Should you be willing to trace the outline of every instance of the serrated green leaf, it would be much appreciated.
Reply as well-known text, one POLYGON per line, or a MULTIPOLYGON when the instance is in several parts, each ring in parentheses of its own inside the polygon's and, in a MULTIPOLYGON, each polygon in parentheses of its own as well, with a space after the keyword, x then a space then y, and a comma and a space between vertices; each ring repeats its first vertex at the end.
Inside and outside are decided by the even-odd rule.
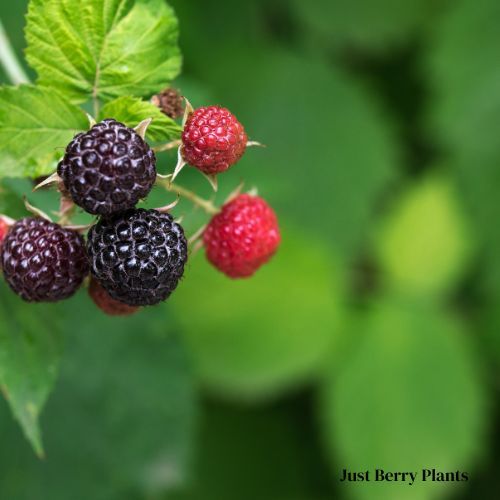
POLYGON ((58 89, 69 96, 73 102, 83 102, 91 98, 107 100, 124 95, 149 96, 165 87, 179 73, 181 62, 180 52, 177 44, 178 26, 173 10, 162 0, 87 0, 83 2, 76 0, 32 0, 28 12, 26 34, 28 45, 26 53, 28 62, 38 73, 40 83, 58 89))
POLYGON ((433 295, 450 291, 464 272, 471 253, 473 240, 467 223, 467 219, 455 186, 451 179, 436 175, 419 182, 402 195, 387 217, 382 222, 376 235, 376 249, 384 279, 389 286, 406 294, 433 295))
POLYGON ((430 308, 410 302, 406 303, 387 298, 370 310, 356 330, 351 331, 358 344, 339 373, 334 365, 327 373, 321 393, 320 406, 327 446, 337 465, 332 471, 336 482, 340 480, 343 468, 353 471, 371 471, 371 482, 355 482, 344 485, 352 498, 365 500, 429 500, 443 496, 443 489, 457 485, 453 483, 422 481, 422 469, 434 468, 442 472, 468 471, 482 449, 487 415, 487 409, 478 362, 475 351, 461 325, 453 318, 430 308), (375 482, 373 476, 375 468, 391 471, 415 471, 419 476, 411 488, 407 482, 375 482))
POLYGON ((186 338, 195 366, 205 383, 222 393, 239 398, 262 398, 269 397, 312 378, 318 373, 327 351, 336 337, 340 307, 341 274, 331 251, 313 238, 301 241, 291 231, 284 233, 282 245, 276 256, 249 280, 231 280, 210 266, 203 255, 198 255, 191 261, 182 284, 170 300, 186 338), (196 314, 192 313, 196 303, 196 314))
POLYGON ((71 104, 55 91, 43 88, 27 85, 17 87, 0 87, 0 177, 15 177, 28 176, 32 177, 49 173, 54 169, 54 156, 63 152, 67 144, 77 132, 86 129, 88 125, 84 113, 77 107, 71 104))
POLYGON ((150 118, 154 119, 148 127, 146 137, 152 141, 169 141, 179 139, 182 131, 182 127, 169 117, 162 113, 158 107, 141 99, 128 96, 124 96, 110 102, 105 105, 101 110, 99 119, 112 118, 125 124, 130 127, 134 127, 143 120, 150 118))
POLYGON ((44 455, 38 419, 49 394, 54 384, 58 369, 61 346, 61 339, 58 326, 55 319, 58 315, 54 308, 38 307, 24 303, 18 298, 4 285, 0 285, 0 387, 15 417, 21 425, 25 435, 39 456, 44 455))

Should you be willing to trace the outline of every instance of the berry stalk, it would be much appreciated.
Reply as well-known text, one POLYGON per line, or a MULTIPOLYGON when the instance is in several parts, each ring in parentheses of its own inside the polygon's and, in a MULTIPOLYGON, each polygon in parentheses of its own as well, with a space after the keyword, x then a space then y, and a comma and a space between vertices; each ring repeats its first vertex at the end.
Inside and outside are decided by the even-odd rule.
POLYGON ((202 198, 197 195, 193 192, 183 187, 176 184, 170 182, 169 179, 164 179, 158 178, 156 182, 166 188, 168 191, 176 193, 180 196, 190 201, 197 206, 203 209, 207 214, 214 215, 219 213, 219 209, 210 201, 202 198))
POLYGON ((4 69, 12 84, 16 85, 30 82, 29 78, 18 60, 0 18, 0 62, 4 69))

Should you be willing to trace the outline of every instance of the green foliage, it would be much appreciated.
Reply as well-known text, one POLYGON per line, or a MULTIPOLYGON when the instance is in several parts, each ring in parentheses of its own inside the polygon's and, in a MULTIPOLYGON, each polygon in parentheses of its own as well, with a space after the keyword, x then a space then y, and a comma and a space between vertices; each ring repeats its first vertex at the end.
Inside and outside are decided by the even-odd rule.
POLYGON ((151 141, 161 141, 166 142, 180 138, 182 128, 173 120, 161 112, 159 108, 150 103, 137 98, 124 96, 112 101, 108 103, 101 109, 99 119, 113 118, 133 128, 144 119, 153 118, 152 124, 148 127, 146 137, 151 141))
POLYGON ((500 183, 500 144, 498 140, 498 130, 500 126, 500 73, 498 69, 498 55, 500 48, 500 33, 498 29, 498 21, 500 14, 500 4, 494 0, 463 0, 457 4, 436 28, 426 63, 435 98, 429 110, 429 128, 441 145, 451 152, 453 168, 459 180, 464 198, 483 242, 483 251, 488 264, 483 276, 488 288, 500 296, 500 232, 491 228, 497 227, 500 214, 498 199, 498 187, 500 183))
MULTIPOLYGON (((452 496, 450 484, 353 484, 338 492, 342 468, 412 470, 427 467, 471 472, 472 481, 458 485, 460 498, 495 498, 498 443, 483 436, 485 426, 496 427, 494 404, 500 347, 500 245, 498 189, 500 182, 499 3, 495 0, 326 1, 232 0, 171 0, 181 19, 187 73, 175 84, 196 106, 219 103, 236 113, 251 137, 269 147, 249 150, 238 164, 220 179, 219 203, 243 178, 275 207, 279 217, 292 223, 274 260, 250 280, 232 281, 210 268, 201 254, 189 260, 185 279, 166 306, 123 319, 103 317, 82 293, 62 307, 23 305, 4 288, 0 297, 0 383, 8 393, 12 412, 40 454, 41 442, 37 416, 41 413, 46 460, 38 462, 0 400, 0 498, 23 500, 182 500, 321 500, 340 498, 375 500, 435 500, 452 496), (62 333, 67 346, 58 386, 41 412, 55 376, 62 333), (197 397, 208 389, 213 399, 203 398, 201 427, 196 433, 197 397), (490 466, 477 460, 491 447, 490 466), (460 312, 456 318, 443 308, 460 312)), ((27 21, 28 58, 39 76, 36 85, 0 89, 0 177, 22 177, 49 173, 73 134, 89 127, 82 109, 96 111, 96 119, 112 117, 134 126, 143 119, 154 118, 146 139, 154 143, 178 139, 181 128, 149 103, 150 96, 169 84, 180 69, 177 19, 163 0, 32 0, 27 21)), ((19 196, 31 190, 31 180, 3 180, 0 186, 0 212, 17 218, 26 214, 19 196)), ((20 56, 23 48, 20 26, 27 0, 0 3, 0 16, 20 56)), ((190 235, 208 219, 183 199, 175 209, 190 235)), ((178 182, 210 198, 208 182, 193 168, 185 168, 178 182)), ((30 195, 30 200, 51 214, 58 206, 49 190, 30 195)), ((173 151, 161 155, 160 172, 169 173, 177 160, 173 151)), ((147 206, 160 206, 173 199, 157 187, 147 206)))
POLYGON ((26 34, 28 45, 26 53, 28 61, 39 75, 39 83, 59 90, 70 97, 73 102, 84 102, 91 98, 97 98, 105 101, 122 95, 148 96, 166 86, 179 73, 181 61, 180 53, 177 45, 178 29, 177 20, 171 8, 161 0, 88 0, 84 2, 77 0, 32 0, 28 11, 26 34))
POLYGON ((210 267, 201 255, 192 260, 183 282, 171 300, 197 368, 203 381, 211 387, 236 397, 247 398, 267 397, 309 379, 317 373, 337 333, 341 282, 339 270, 331 253, 313 239, 297 239, 291 230, 284 234, 284 242, 272 264, 259 270, 255 276, 246 280, 231 280, 210 267), (196 303, 196 314, 192 312, 196 303))
POLYGON ((376 244, 381 268, 388 285, 404 294, 418 294, 422 296, 432 296, 438 293, 449 291, 457 284, 457 280, 464 271, 470 254, 472 240, 463 210, 460 205, 454 185, 445 177, 432 176, 412 186, 409 192, 405 193, 382 223, 376 237, 376 244))
POLYGON ((308 34, 335 48, 342 48, 350 45, 370 51, 386 50, 395 44, 403 42, 415 34, 420 27, 428 20, 436 6, 443 3, 443 0, 407 0, 403 2, 391 0, 358 0, 354 2, 350 0, 317 0, 310 2, 304 2, 300 0, 292 0, 300 20, 309 30, 308 34))
POLYGON ((75 133, 88 127, 88 123, 84 113, 75 106, 71 104, 55 91, 38 87, 24 85, 19 87, 0 87, 0 176, 18 177, 23 176, 33 177, 49 173, 53 168, 52 160, 59 147, 61 152, 75 133))
POLYGON ((198 459, 195 463, 191 486, 168 496, 168 500, 273 500, 327 500, 328 482, 326 469, 322 466, 320 454, 303 420, 296 413, 292 404, 276 405, 270 408, 235 408, 231 406, 209 402, 205 406, 205 410, 198 439, 199 443, 198 459))
POLYGON ((39 456, 44 455, 38 419, 42 409, 53 386, 57 375, 61 348, 60 326, 57 320, 56 307, 39 307, 27 314, 27 305, 9 291, 3 283, 0 289, 1 298, 0 305, 0 387, 14 415, 19 422, 26 436, 39 456))
MULTIPOLYGON (((195 424, 196 404, 194 388, 185 354, 177 339, 170 334, 163 307, 144 311, 131 318, 110 318, 98 312, 84 295, 65 303, 65 330, 68 338, 58 386, 44 413, 43 422, 47 458, 42 462, 37 461, 29 450, 21 446, 15 431, 5 418, 0 418, 0 433, 3 445, 0 455, 3 478, 0 484, 0 497, 18 499, 49 498, 53 500, 102 500, 130 498, 132 492, 155 493, 180 486, 185 481, 191 457, 192 438, 195 424), (16 470, 23 470, 22 485, 16 483, 16 470)), ((26 311, 29 305, 20 306, 26 321, 37 322, 37 316, 26 311)), ((26 359, 20 374, 30 366, 26 359)), ((11 327, 10 336, 20 332, 11 327)), ((36 333, 42 335, 43 331, 38 325, 36 333)))
POLYGON ((249 179, 273 195, 273 203, 279 211, 289 214, 297 225, 302 225, 306 219, 308 225, 329 240, 339 255, 350 258, 365 238, 372 221, 374 207, 391 179, 395 177, 399 159, 399 152, 391 125, 387 118, 356 81, 335 68, 329 68, 320 60, 269 47, 226 46, 216 39, 213 48, 209 45, 208 51, 215 51, 230 64, 234 74, 243 75, 250 60, 254 71, 252 79, 243 79, 236 87, 221 65, 210 71, 207 60, 197 61, 201 74, 212 74, 212 85, 230 109, 236 109, 252 140, 260 140, 269 147, 264 152, 256 151, 246 155, 238 165, 225 176, 236 185, 241 178, 249 179), (236 49, 240 55, 234 62, 230 54, 236 49), (301 118, 285 119, 292 108, 294 117, 301 118))
MULTIPOLYGON (((443 471, 467 470, 481 448, 484 437, 484 394, 474 349, 460 325, 452 318, 431 308, 420 306, 415 302, 386 299, 373 307, 366 315, 363 326, 351 332, 356 338, 357 346, 341 372, 332 371, 326 375, 321 394, 321 412, 327 446, 342 468, 359 471, 381 468, 387 471, 419 471, 423 468, 436 468, 443 471)), ((451 484, 419 481, 410 487, 405 483, 353 483, 348 486, 350 496, 357 499, 378 500, 404 500, 441 498, 443 493, 436 491, 451 484)), ((334 473, 337 478, 341 471, 336 467, 334 473)))
POLYGON ((0 182, 0 214, 8 214, 12 218, 19 218, 25 215, 26 210, 21 198, 17 194, 10 186, 0 182))

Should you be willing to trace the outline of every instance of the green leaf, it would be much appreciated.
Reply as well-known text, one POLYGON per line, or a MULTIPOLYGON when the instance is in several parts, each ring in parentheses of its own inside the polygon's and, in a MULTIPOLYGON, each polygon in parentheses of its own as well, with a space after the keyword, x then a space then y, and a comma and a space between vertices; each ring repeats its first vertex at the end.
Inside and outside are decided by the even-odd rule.
POLYGON ((162 0, 88 0, 84 2, 77 0, 32 0, 28 12, 26 34, 28 45, 26 53, 28 62, 38 72, 40 84, 58 89, 68 95, 75 102, 83 102, 92 97, 105 101, 123 95, 149 96, 167 86, 180 71, 181 59, 177 44, 178 26, 173 10, 162 0))
POLYGON ((17 195, 13 189, 4 182, 0 183, 0 214, 7 215, 12 218, 19 218, 26 215, 26 209, 23 202, 21 197, 17 195))
POLYGON ((315 436, 316 429, 304 423, 304 407, 307 403, 304 397, 276 405, 249 408, 211 402, 205 405, 198 438, 199 450, 191 481, 186 489, 168 496, 168 500, 324 500, 333 498, 329 484, 328 471, 324 466, 322 454, 315 436))
POLYGON ((181 138, 182 127, 169 117, 162 113, 158 107, 150 103, 134 97, 124 96, 112 101, 108 103, 101 109, 99 119, 113 118, 133 128, 144 119, 152 118, 153 120, 147 130, 147 137, 152 141, 161 141, 165 142, 181 138))
POLYGON ((306 32, 309 40, 318 38, 324 43, 335 48, 350 46, 358 47, 368 51, 374 51, 392 48, 395 43, 403 43, 414 34, 428 19, 432 19, 434 12, 444 0, 407 0, 403 2, 395 2, 391 0, 358 0, 354 2, 347 0, 316 0, 312 2, 304 2, 300 0, 292 0, 298 19, 310 30, 306 32))
POLYGON ((54 167, 54 156, 63 152, 67 144, 77 132, 87 128, 88 124, 85 115, 80 109, 66 101, 62 96, 52 90, 26 85, 18 87, 0 87, 0 177, 16 177, 27 176, 34 177, 52 172, 54 167))
POLYGON ((451 180, 443 176, 439 177, 435 175, 427 178, 410 188, 401 198, 382 223, 376 235, 376 248, 384 278, 390 286, 404 293, 415 293, 423 296, 449 292, 464 272, 471 253, 471 248, 473 240, 456 188, 451 180))
POLYGON ((500 298, 500 232, 495 230, 500 216, 500 206, 498 202, 498 187, 500 183, 500 143, 497 138, 500 127, 500 74, 498 62, 500 47, 500 32, 497 27, 500 14, 500 3, 495 0, 463 0, 455 3, 439 24, 429 45, 426 69, 429 76, 434 101, 428 112, 429 133, 450 156, 449 164, 454 169, 467 207, 472 215, 482 246, 484 268, 481 282, 500 298))
POLYGON ((164 307, 145 309, 135 316, 122 318, 109 317, 100 312, 84 293, 64 303, 67 329, 66 350, 57 387, 48 404, 42 420, 47 458, 42 462, 35 460, 15 441, 7 422, 0 417, 0 434, 2 441, 0 452, 0 466, 3 472, 0 484, 0 497, 21 500, 48 498, 52 500, 121 500, 125 498, 155 498, 158 494, 183 485, 188 474, 196 420, 196 394, 186 355, 178 339, 169 333, 171 320, 166 321, 164 307), (22 470, 22 481, 16 472, 22 470))
POLYGON ((478 359, 465 331, 455 319, 431 309, 416 304, 387 299, 369 310, 362 326, 350 333, 356 337, 358 345, 339 373, 334 365, 327 373, 321 392, 321 414, 327 445, 337 467, 331 469, 339 482, 343 467, 352 471, 373 471, 378 468, 388 471, 418 471, 418 480, 410 487, 408 483, 374 482, 371 472, 371 482, 358 482, 344 485, 352 498, 372 500, 424 500, 442 497, 443 489, 452 487, 453 483, 422 481, 422 469, 435 468, 441 472, 470 471, 470 466, 480 453, 487 415, 487 409, 480 375, 478 359))
POLYGON ((205 383, 222 393, 238 398, 266 398, 310 379, 318 373, 322 362, 335 337, 338 322, 340 274, 333 254, 320 243, 311 238, 305 240, 293 237, 291 231, 285 233, 281 247, 276 256, 249 280, 231 280, 211 267, 202 255, 197 255, 187 269, 185 279, 171 299, 171 303, 182 327, 196 368, 205 383))
POLYGON ((1 389, 15 416, 36 453, 41 457, 44 453, 38 419, 56 379, 61 347, 61 338, 59 334, 59 326, 56 320, 58 315, 54 307, 28 305, 15 296, 5 285, 0 285, 1 298, 0 305, 0 383, 1 389))

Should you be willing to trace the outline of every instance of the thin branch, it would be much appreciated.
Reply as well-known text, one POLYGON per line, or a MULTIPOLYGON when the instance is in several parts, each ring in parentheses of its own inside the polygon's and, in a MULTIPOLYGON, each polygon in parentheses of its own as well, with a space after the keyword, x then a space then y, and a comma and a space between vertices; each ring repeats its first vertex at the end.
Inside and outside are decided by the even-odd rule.
POLYGON ((161 185, 166 189, 171 192, 177 193, 178 195, 191 201, 194 205, 198 206, 204 210, 207 214, 214 215, 219 213, 219 209, 210 201, 202 198, 197 195, 193 192, 183 187, 176 184, 171 183, 168 179, 157 178, 157 183, 161 185))

